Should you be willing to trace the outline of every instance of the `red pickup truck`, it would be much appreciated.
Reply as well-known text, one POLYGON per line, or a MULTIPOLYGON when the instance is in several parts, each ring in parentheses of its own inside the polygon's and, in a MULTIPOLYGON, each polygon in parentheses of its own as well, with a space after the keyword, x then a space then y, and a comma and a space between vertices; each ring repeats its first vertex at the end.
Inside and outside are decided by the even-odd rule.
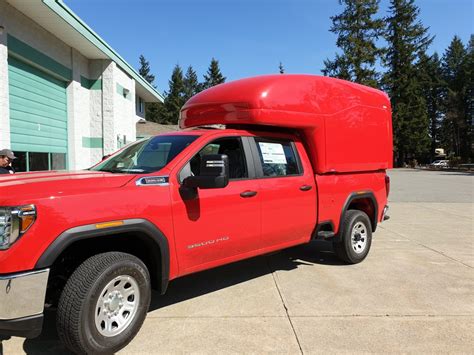
POLYGON ((392 156, 391 110, 388 97, 378 90, 331 78, 305 75, 274 75, 245 79, 216 86, 191 98, 182 109, 180 120, 181 131, 152 137, 130 145, 88 170, 72 172, 38 172, 0 177, 0 334, 33 337, 41 332, 45 304, 57 307, 57 328, 60 338, 68 348, 77 353, 115 352, 129 343, 143 323, 150 303, 152 287, 164 294, 170 281, 181 276, 318 239, 332 240, 335 253, 344 263, 353 264, 362 261, 368 254, 377 224, 387 218, 387 200, 390 182, 385 170, 391 168, 392 156))

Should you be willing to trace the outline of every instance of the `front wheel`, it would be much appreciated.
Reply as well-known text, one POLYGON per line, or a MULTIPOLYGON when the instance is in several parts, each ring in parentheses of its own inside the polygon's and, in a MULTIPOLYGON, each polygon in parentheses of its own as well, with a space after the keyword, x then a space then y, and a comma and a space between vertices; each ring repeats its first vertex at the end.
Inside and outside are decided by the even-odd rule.
POLYGON ((109 252, 96 255, 88 259, 78 267, 69 279, 61 295, 57 312, 57 326, 59 337, 67 347, 75 353, 84 354, 113 353, 125 347, 136 335, 144 321, 150 302, 151 295, 150 278, 148 270, 141 260, 132 255, 118 252, 109 252))
POLYGON ((372 235, 371 223, 369 218, 365 212, 357 210, 348 210, 344 217, 343 223, 340 227, 341 236, 340 241, 334 243, 333 245, 336 255, 343 261, 350 264, 355 264, 360 262, 365 259, 371 247, 372 235))

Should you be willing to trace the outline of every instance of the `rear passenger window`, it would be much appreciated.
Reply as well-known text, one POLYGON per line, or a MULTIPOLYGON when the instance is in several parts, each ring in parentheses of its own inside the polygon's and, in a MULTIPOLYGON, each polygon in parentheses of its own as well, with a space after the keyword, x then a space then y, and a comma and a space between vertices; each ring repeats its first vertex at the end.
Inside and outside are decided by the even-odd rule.
POLYGON ((263 175, 267 177, 280 176, 285 176, 298 175, 302 173, 301 169, 299 167, 295 150, 291 141, 285 140, 256 138, 255 140, 258 150, 263 170, 263 175))

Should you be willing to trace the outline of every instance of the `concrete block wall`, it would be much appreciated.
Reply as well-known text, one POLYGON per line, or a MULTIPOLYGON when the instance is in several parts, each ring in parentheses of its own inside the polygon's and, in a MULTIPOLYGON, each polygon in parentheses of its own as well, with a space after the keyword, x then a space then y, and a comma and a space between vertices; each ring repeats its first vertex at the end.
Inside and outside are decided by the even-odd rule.
POLYGON ((113 69, 115 70, 114 77, 116 82, 119 86, 116 85, 116 89, 124 88, 130 91, 126 96, 116 91, 114 112, 115 123, 114 123, 116 139, 118 142, 119 138, 125 144, 136 140, 136 123, 137 121, 135 113, 135 81, 117 66, 113 69))
POLYGON ((10 148, 10 132, 9 109, 9 100, 8 77, 8 61, 7 63, 8 56, 7 43, 6 20, 5 18, 6 14, 6 4, 2 1, 0 1, 0 26, 4 27, 0 31, 0 149, 10 148))
POLYGON ((116 144, 114 114, 115 116, 114 106, 117 93, 116 92, 116 84, 114 80, 115 66, 117 65, 113 62, 109 62, 104 68, 102 75, 102 109, 103 131, 103 147, 105 155, 111 154, 117 150, 116 144))
POLYGON ((104 155, 105 155, 103 145, 103 128, 102 113, 103 91, 103 70, 110 64, 111 60, 89 60, 89 72, 91 80, 101 80, 100 90, 89 90, 89 119, 90 117, 89 125, 90 137, 94 139, 102 139, 102 146, 93 148, 89 148, 90 152, 90 160, 92 164, 101 160, 104 155))
POLYGON ((74 169, 83 169, 91 166, 91 155, 90 148, 83 147, 83 137, 91 137, 89 121, 90 90, 81 86, 81 77, 89 78, 89 60, 83 56, 75 49, 71 49, 72 79, 67 88, 68 100, 68 138, 69 166, 74 169))
POLYGON ((72 70, 72 79, 67 86, 68 136, 68 169, 84 169, 100 161, 103 155, 110 154, 118 150, 118 136, 122 141, 125 136, 127 143, 136 140, 136 122, 141 118, 137 115, 136 108, 135 81, 130 77, 113 62, 109 60, 87 58, 78 51, 65 43, 14 8, 4 0, 0 0, 0 24, 4 29, 0 33, 0 149, 10 147, 10 131, 8 77, 8 51, 7 34, 11 35, 68 68, 72 70), (81 85, 81 77, 91 80, 101 80, 101 88, 88 88, 81 85), (117 89, 117 84, 129 90, 127 98, 120 94, 117 89), (94 141, 94 144, 85 144, 84 141, 94 141))

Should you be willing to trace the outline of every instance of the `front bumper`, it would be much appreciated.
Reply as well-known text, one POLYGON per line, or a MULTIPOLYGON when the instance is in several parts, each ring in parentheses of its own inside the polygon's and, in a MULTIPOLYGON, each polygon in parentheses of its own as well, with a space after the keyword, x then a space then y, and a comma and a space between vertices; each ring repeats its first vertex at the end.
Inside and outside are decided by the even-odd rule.
POLYGON ((0 334, 26 337, 31 338, 39 335, 41 331, 46 290, 49 273, 49 269, 6 275, 0 275, 0 334))

